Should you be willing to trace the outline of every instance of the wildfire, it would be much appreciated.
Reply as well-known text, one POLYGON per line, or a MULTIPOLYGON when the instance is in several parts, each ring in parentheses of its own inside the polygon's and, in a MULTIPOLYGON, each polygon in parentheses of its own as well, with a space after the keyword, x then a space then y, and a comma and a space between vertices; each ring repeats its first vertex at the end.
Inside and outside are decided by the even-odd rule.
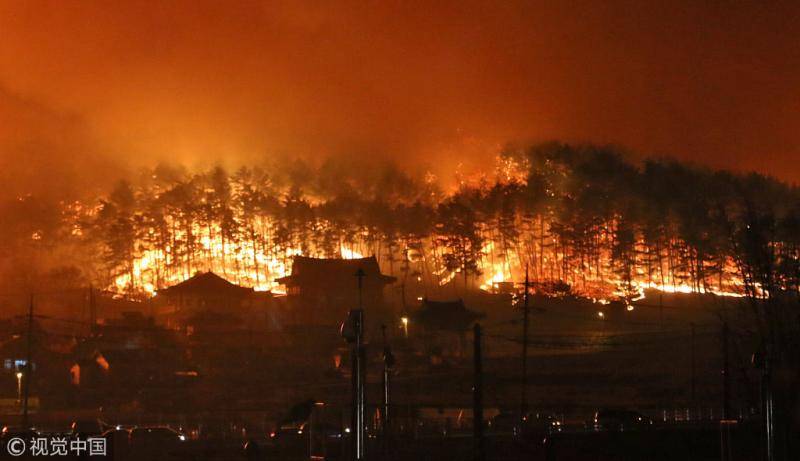
POLYGON ((484 281, 484 283, 480 285, 480 289, 487 291, 491 291, 498 288, 499 284, 506 281, 508 278, 506 273, 502 270, 497 270, 491 277, 484 281))
POLYGON ((509 261, 518 259, 514 251, 509 252, 510 254, 496 262, 491 262, 494 260, 495 242, 489 241, 484 247, 482 251, 483 257, 483 261, 485 268, 484 273, 488 273, 489 277, 485 278, 483 282, 480 286, 480 289, 486 291, 497 291, 501 283, 509 281, 513 278, 509 261))
POLYGON ((340 250, 341 257, 344 259, 357 259, 365 257, 360 253, 344 245, 341 245, 340 250))
POLYGON ((452 271, 448 271, 444 268, 438 272, 434 272, 434 274, 441 277, 439 280, 439 285, 442 286, 446 285, 452 281, 461 270, 452 271))
MULTIPOLYGON (((291 248, 279 254, 267 253, 248 246, 238 247, 226 244, 219 236, 203 235, 200 240, 202 250, 210 255, 202 266, 194 267, 195 271, 206 270, 217 271, 226 278, 240 285, 253 287, 257 291, 271 291, 277 294, 285 294, 283 288, 273 280, 289 275, 291 271, 291 256, 304 254, 300 249, 291 248)), ((132 287, 149 295, 155 294, 156 290, 182 281, 191 276, 186 269, 172 272, 168 269, 171 261, 169 248, 166 254, 156 250, 146 250, 133 261, 130 272, 117 276, 114 281, 114 291, 121 293, 130 291, 132 287)), ((340 256, 345 259, 356 259, 365 257, 359 252, 343 244, 340 247, 340 256)))
POLYGON ((645 297, 643 293, 644 289, 655 289, 655 290, 667 293, 680 293, 689 294, 693 293, 708 294, 713 294, 718 296, 733 297, 743 297, 744 293, 715 289, 707 289, 701 286, 696 289, 686 283, 674 285, 672 284, 661 284, 654 282, 641 282, 642 294, 642 298, 645 297))
MULTIPOLYGON (((743 284, 733 261, 691 261, 691 249, 673 236, 656 246, 646 243, 641 228, 629 230, 627 253, 619 253, 620 216, 593 222, 591 229, 564 229, 556 213, 538 212, 532 216, 512 207, 504 208, 507 192, 526 185, 530 164, 513 156, 499 156, 496 162, 496 183, 509 189, 485 188, 484 176, 471 187, 488 195, 476 194, 477 202, 493 200, 489 211, 476 212, 472 222, 438 223, 418 235, 389 234, 376 225, 334 220, 313 213, 314 201, 306 201, 296 210, 300 217, 283 215, 258 203, 269 203, 268 198, 283 197, 278 207, 287 210, 291 204, 287 191, 254 192, 258 185, 237 183, 229 177, 230 195, 221 203, 213 187, 197 187, 200 203, 158 202, 164 190, 155 189, 156 199, 144 197, 145 203, 155 203, 160 214, 149 218, 144 210, 134 210, 131 220, 141 227, 135 233, 135 241, 113 267, 110 289, 120 294, 154 294, 157 290, 176 284, 201 271, 212 271, 234 283, 280 294, 283 288, 274 280, 290 274, 293 255, 353 259, 375 254, 383 272, 401 278, 410 274, 417 282, 443 286, 459 283, 458 288, 477 288, 489 292, 504 292, 519 284, 528 268, 531 282, 545 294, 582 296, 604 304, 616 298, 629 302, 644 299, 647 289, 673 293, 710 293, 722 296, 743 297, 743 284), (502 192, 488 196, 490 190, 502 192)), ((103 209, 75 203, 68 206, 75 215, 99 216, 103 209)), ((82 238, 87 235, 77 218, 71 234, 82 238)), ((544 192, 552 198, 556 192, 547 183, 544 192)), ((424 179, 426 184, 436 180, 430 172, 424 179)), ((473 180, 462 178, 462 187, 473 180)), ((473 193, 462 189, 451 194, 473 193)))
MULTIPOLYGON (((275 293, 283 293, 281 287, 273 280, 290 274, 291 256, 302 255, 302 250, 295 248, 268 252, 256 246, 247 244, 235 245, 225 241, 218 229, 210 229, 194 224, 193 230, 199 242, 200 258, 193 264, 177 265, 174 247, 169 245, 163 251, 155 249, 145 249, 133 260, 129 271, 119 275, 114 279, 113 290, 121 293, 137 291, 152 295, 159 289, 182 282, 198 271, 214 271, 238 285, 253 287, 255 291, 271 291, 275 293)), ((355 258, 360 257, 357 253, 342 247, 342 254, 355 258)), ((184 236, 179 232, 175 238, 179 239, 184 236)), ((145 242, 139 242, 139 247, 144 246, 145 242)))
MULTIPOLYGON (((146 248, 147 242, 139 241, 136 246, 143 249, 133 260, 128 270, 116 276, 111 288, 118 293, 139 292, 152 295, 159 289, 181 282, 199 271, 213 271, 235 283, 252 287, 256 290, 283 293, 283 289, 275 280, 290 274, 292 256, 306 254, 299 247, 279 248, 275 246, 259 245, 248 242, 230 242, 224 239, 221 229, 194 224, 191 231, 197 244, 195 257, 189 262, 181 260, 176 253, 176 245, 188 237, 184 232, 176 232, 173 238, 176 242, 161 249, 146 248)), ((562 264, 565 255, 550 251, 531 266, 532 279, 540 283, 562 281, 572 293, 594 299, 604 305, 609 298, 625 299, 629 302, 644 299, 646 290, 651 289, 669 293, 710 293, 721 296, 741 297, 740 284, 735 276, 727 272, 725 284, 712 287, 704 286, 695 287, 679 280, 661 282, 638 271, 630 280, 624 281, 609 269, 605 272, 595 273, 574 268, 566 274, 568 278, 553 279, 548 272, 562 264)), ((515 250, 503 247, 498 241, 487 239, 482 249, 478 263, 481 275, 474 285, 488 292, 501 292, 503 283, 523 280, 525 271, 523 260, 515 250)), ((460 269, 450 270, 443 265, 441 256, 446 250, 434 246, 432 238, 424 248, 407 249, 394 257, 407 259, 408 263, 419 266, 421 274, 427 266, 440 286, 448 285, 464 272, 460 269)), ((380 255, 376 248, 370 247, 368 235, 364 235, 364 240, 357 242, 359 250, 353 245, 341 243, 333 256, 348 259, 362 258, 365 254, 361 248, 372 250, 372 254, 380 255)), ((309 246, 311 256, 331 257, 315 247, 309 246)), ((385 272, 389 272, 387 257, 379 258, 385 272)))

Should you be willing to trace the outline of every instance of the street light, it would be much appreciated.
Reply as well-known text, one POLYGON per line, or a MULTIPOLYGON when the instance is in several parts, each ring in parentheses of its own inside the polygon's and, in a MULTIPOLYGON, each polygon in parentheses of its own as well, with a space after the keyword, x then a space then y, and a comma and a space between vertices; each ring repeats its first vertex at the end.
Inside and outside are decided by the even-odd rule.
POLYGON ((408 337, 408 327, 409 319, 407 316, 403 316, 402 318, 401 316, 401 320, 404 331, 404 335, 407 339, 408 337))
POLYGON ((19 404, 22 400, 22 380, 23 374, 22 372, 18 372, 16 373, 18 388, 18 397, 17 401, 19 404))

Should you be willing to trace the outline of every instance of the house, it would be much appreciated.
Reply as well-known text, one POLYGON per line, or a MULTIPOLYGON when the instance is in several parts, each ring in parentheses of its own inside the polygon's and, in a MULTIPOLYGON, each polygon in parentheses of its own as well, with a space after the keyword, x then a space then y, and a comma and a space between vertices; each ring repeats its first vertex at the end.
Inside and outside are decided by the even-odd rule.
POLYGON ((435 301, 425 298, 422 302, 421 307, 410 315, 410 330, 415 337, 422 339, 427 353, 431 354, 434 358, 444 356, 463 356, 466 339, 466 334, 479 319, 484 318, 485 314, 467 309, 462 299, 447 301, 435 301))
POLYGON ((141 393, 168 392, 179 395, 196 382, 199 374, 188 355, 179 335, 176 331, 156 325, 154 319, 145 316, 140 312, 126 312, 120 318, 110 319, 96 327, 92 335, 75 344, 72 354, 73 361, 69 371, 77 402, 97 404, 101 403, 124 402, 139 398, 141 393))
POLYGON ((234 284, 211 272, 198 273, 185 281, 164 289, 158 290, 157 295, 165 299, 178 311, 224 310, 228 311, 240 308, 251 301, 255 292, 253 288, 244 287, 234 284))
POLYGON ((382 274, 375 256, 355 259, 328 259, 294 256, 291 275, 275 280, 286 287, 287 294, 295 323, 324 325, 333 324, 337 325, 343 320, 350 309, 358 308, 360 303, 366 311, 376 313, 384 308, 384 287, 396 281, 395 277, 382 274), (356 273, 364 274, 360 277, 362 286, 359 296, 359 278, 356 273))
POLYGON ((246 321, 267 328, 278 329, 279 319, 269 313, 273 294, 269 292, 258 292, 252 288, 236 285, 211 272, 199 273, 180 283, 158 291, 155 301, 158 320, 170 327, 181 329, 189 335, 200 326, 198 322, 204 323, 210 317, 228 316, 237 322, 246 321))

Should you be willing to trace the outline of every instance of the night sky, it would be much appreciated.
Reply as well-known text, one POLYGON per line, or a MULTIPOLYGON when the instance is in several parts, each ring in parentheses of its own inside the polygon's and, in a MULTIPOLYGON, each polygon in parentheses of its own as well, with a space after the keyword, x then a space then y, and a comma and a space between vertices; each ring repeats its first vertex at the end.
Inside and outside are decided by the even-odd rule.
POLYGON ((716 167, 760 171, 796 183, 800 178, 800 3, 724 1, 542 2, 226 2, 73 2, 1 1, 0 14, 0 178, 8 188, 24 189, 34 183, 60 184, 167 160, 198 166, 217 163, 232 167, 267 156, 365 155, 388 158, 399 164, 445 171, 460 162, 470 169, 491 159, 504 144, 551 140, 620 144, 642 156, 670 156, 716 167))

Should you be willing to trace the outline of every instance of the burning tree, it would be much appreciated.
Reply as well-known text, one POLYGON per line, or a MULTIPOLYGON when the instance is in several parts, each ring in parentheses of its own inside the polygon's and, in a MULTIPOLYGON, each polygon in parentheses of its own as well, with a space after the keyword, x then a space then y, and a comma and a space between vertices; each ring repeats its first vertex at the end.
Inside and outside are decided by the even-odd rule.
POLYGON ((479 221, 474 207, 470 206, 469 198, 456 196, 451 200, 439 206, 437 210, 437 218, 436 231, 438 235, 435 241, 437 247, 441 252, 442 267, 451 275, 445 276, 445 283, 460 272, 463 276, 465 289, 467 287, 469 273, 477 276, 481 274, 480 265, 483 254, 482 250, 484 241, 479 228, 479 221))
POLYGON ((800 423, 797 412, 800 384, 800 298, 798 298, 797 203, 788 203, 782 200, 785 189, 758 177, 752 177, 740 184, 742 197, 741 217, 733 226, 732 241, 736 262, 740 269, 749 308, 746 325, 739 334, 756 342, 757 351, 753 358, 754 365, 760 369, 761 406, 768 449, 778 459, 784 458, 791 444, 791 438, 800 423))
MULTIPOLYGON (((527 263, 534 283, 541 287, 568 287, 574 293, 596 298, 639 298, 645 289, 742 295, 762 286, 741 262, 742 246, 732 237, 747 219, 745 203, 758 203, 778 216, 767 247, 783 272, 775 281, 780 290, 798 291, 798 247, 792 225, 798 221, 798 190, 768 178, 712 171, 667 160, 649 160, 638 166, 625 160, 625 154, 614 148, 551 143, 524 149, 506 149, 499 158, 493 176, 463 177, 454 191, 444 194, 431 175, 417 179, 389 166, 325 163, 317 167, 297 161, 278 167, 242 168, 230 174, 221 168, 192 173, 184 169, 159 166, 113 189, 107 196, 55 205, 62 217, 54 231, 37 232, 33 217, 6 241, 79 249, 94 257, 82 267, 87 279, 125 295, 144 294, 183 280, 198 271, 214 270, 236 283, 262 290, 281 288, 274 281, 290 272, 291 256, 342 257, 376 254, 383 271, 392 275, 412 274, 431 291, 461 275, 465 286, 493 290, 499 282, 519 280, 527 263), (762 190, 770 190, 772 195, 762 201, 762 190)), ((34 201, 27 199, 4 209, 16 215, 34 201)))

